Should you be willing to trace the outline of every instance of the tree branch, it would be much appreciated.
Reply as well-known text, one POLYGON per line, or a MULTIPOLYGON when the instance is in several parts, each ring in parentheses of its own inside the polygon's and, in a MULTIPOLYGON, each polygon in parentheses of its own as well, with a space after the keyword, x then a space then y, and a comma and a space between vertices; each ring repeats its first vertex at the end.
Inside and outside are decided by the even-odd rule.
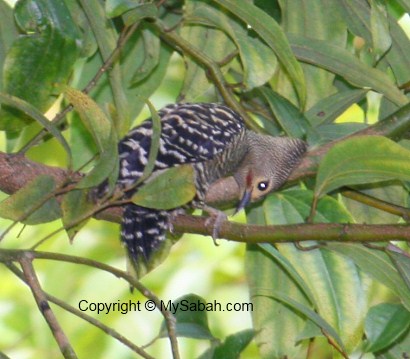
MULTIPOLYGON (((80 179, 82 175, 80 173, 72 174, 61 168, 44 165, 30 160, 22 155, 10 154, 0 152, 0 190, 9 194, 13 193, 26 185, 36 177, 40 175, 48 175, 53 177, 58 185, 66 182, 68 178, 73 181, 80 179)), ((347 137, 363 135, 381 135, 397 139, 410 130, 410 103, 376 124, 347 137)), ((316 175, 315 174, 321 159, 331 147, 345 139, 340 139, 311 150, 307 153, 300 164, 293 172, 288 180, 288 184, 316 175)), ((207 203, 211 205, 215 203, 222 203, 231 201, 237 199, 237 192, 233 191, 228 192, 224 192, 224 188, 219 188, 216 185, 207 195, 207 203)), ((173 224, 176 229, 181 232, 208 234, 202 227, 200 220, 189 223, 180 216, 175 219, 173 224), (188 225, 185 229, 183 225, 188 225)), ((95 215, 95 218, 120 223, 122 214, 122 208, 118 207, 112 207, 102 211, 95 215)), ((237 224, 232 224, 232 237, 228 232, 224 231, 224 238, 230 239, 234 239, 237 224)), ((305 233, 299 233, 300 237, 295 236, 294 240, 301 240, 309 236, 305 233)), ((274 236, 276 226, 274 227, 266 227, 268 232, 274 236)), ((251 235, 256 232, 254 227, 245 235, 251 235)), ((349 231, 349 236, 355 236, 355 232, 349 231)), ((408 240, 409 236, 400 238, 408 240)), ((246 226, 251 228, 254 226, 246 226)), ((243 232, 243 228, 239 231, 243 232)), ((250 238, 249 241, 254 240, 250 238)))
MULTIPOLYGON (((320 241, 371 242, 384 242, 392 240, 410 241, 410 225, 395 224, 379 225, 355 224, 325 223, 320 223, 312 224, 308 223, 289 225, 247 225, 226 221, 221 224, 219 231, 219 238, 227 239, 232 241, 250 244, 265 243, 274 244, 279 243, 309 241, 315 240, 320 241)), ((204 235, 212 235, 213 227, 206 224, 207 217, 182 215, 178 215, 173 223, 175 232, 192 233, 204 235)))
POLYGON ((298 181, 304 178, 314 176, 316 173, 320 161, 327 152, 336 144, 342 141, 356 136, 375 135, 384 136, 396 140, 402 138, 410 129, 410 103, 408 103, 393 114, 371 126, 347 136, 328 143, 310 151, 303 159, 299 166, 294 170, 288 179, 288 181, 298 181))
MULTIPOLYGON (((102 270, 111 274, 128 282, 131 287, 134 288, 147 298, 155 303, 156 307, 161 313, 163 315, 168 332, 168 336, 170 341, 172 353, 174 359, 180 359, 175 325, 177 325, 173 314, 161 304, 161 300, 150 290, 146 287, 132 275, 127 272, 88 258, 79 257, 57 253, 26 250, 0 249, 0 261, 6 264, 15 261, 23 262, 25 258, 36 259, 44 259, 64 262, 84 265, 102 270)), ((139 348, 134 346, 133 349, 139 348)), ((129 345, 124 342, 124 344, 129 345)))
MULTIPOLYGON (((8 194, 12 194, 25 186, 37 177, 41 175, 47 175, 53 177, 56 183, 56 187, 65 183, 70 179, 70 181, 79 181, 82 177, 82 173, 71 173, 61 168, 42 164, 32 161, 20 154, 8 154, 0 151, 0 191, 4 192, 8 194)), ((119 223, 122 215, 122 209, 118 207, 112 207, 95 215, 96 218, 119 223)))
POLYGON ((40 311, 50 328, 64 358, 71 359, 78 358, 57 320, 52 310, 49 305, 47 298, 41 287, 32 264, 32 256, 27 254, 20 257, 20 262, 25 278, 26 282, 30 288, 40 311))

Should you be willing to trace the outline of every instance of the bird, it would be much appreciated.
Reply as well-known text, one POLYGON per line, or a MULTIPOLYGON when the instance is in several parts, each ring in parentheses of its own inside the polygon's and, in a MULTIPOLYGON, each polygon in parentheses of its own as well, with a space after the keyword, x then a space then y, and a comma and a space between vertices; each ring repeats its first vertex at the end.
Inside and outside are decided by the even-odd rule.
MULTIPOLYGON (((206 192, 216 181, 229 176, 233 176, 239 190, 238 212, 249 203, 260 199, 281 186, 301 159, 306 150, 306 143, 299 139, 264 135, 248 130, 241 115, 225 105, 216 103, 174 103, 166 106, 157 112, 161 122, 161 131, 158 151, 153 170, 150 177, 135 185, 143 174, 149 155, 153 130, 153 122, 149 118, 133 129, 119 142, 118 149, 120 165, 117 186, 124 189, 131 188, 124 194, 124 198, 129 198, 152 177, 164 170, 181 165, 191 165, 194 170, 195 198, 185 207, 210 209, 205 202, 206 192)), ((143 207, 133 203, 126 203, 124 207, 121 228, 121 239, 132 262, 136 263, 149 261, 154 252, 159 250, 166 237, 166 232, 172 229, 171 220, 174 215, 182 212, 183 208, 164 210, 143 207)))

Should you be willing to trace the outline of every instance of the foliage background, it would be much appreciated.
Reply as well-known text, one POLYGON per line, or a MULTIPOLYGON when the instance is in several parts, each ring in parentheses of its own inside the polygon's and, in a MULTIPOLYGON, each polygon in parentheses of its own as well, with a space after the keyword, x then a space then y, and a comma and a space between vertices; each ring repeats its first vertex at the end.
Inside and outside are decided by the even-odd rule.
MULTIPOLYGON (((132 123, 137 124, 150 114, 143 106, 147 97, 158 108, 177 99, 187 101, 221 101, 221 96, 212 84, 218 77, 230 82, 222 99, 232 106, 238 97, 243 107, 253 113, 249 126, 265 128, 269 133, 306 137, 313 148, 358 130, 385 117, 408 103, 406 89, 410 80, 409 40, 395 23, 410 7, 407 1, 261 1, 211 2, 210 8, 201 1, 164 1, 158 15, 168 28, 179 25, 178 32, 192 47, 182 48, 183 57, 159 40, 157 27, 142 19, 142 31, 137 31, 124 46, 121 63, 110 67, 111 73, 122 72, 124 83, 104 75, 90 95, 113 119, 119 134, 124 134, 132 123), (210 58, 212 65, 222 61, 221 73, 209 80, 206 71, 186 54, 199 47, 203 59, 210 58), (263 28, 266 23, 253 12, 240 12, 253 4, 280 23, 281 29, 263 28), (303 36, 316 38, 324 43, 311 42, 305 49, 303 36), (252 21, 252 31, 240 21, 241 17, 252 21), (288 52, 290 42, 298 61, 288 52), (182 10, 185 17, 183 24, 179 24, 182 10), (234 4, 226 10, 219 5, 234 4), (332 46, 346 51, 338 53, 332 46), (324 119, 321 110, 326 109, 324 119)), ((278 245, 279 253, 254 248, 245 253, 245 245, 222 241, 218 248, 207 238, 186 234, 173 248, 165 262, 143 279, 143 283, 164 300, 174 300, 188 293, 196 293, 209 302, 248 302, 251 294, 257 307, 252 318, 248 312, 215 312, 208 315, 212 334, 221 339, 244 329, 266 327, 243 353, 242 357, 335 357, 339 355, 314 324, 314 314, 302 310, 315 309, 339 335, 352 357, 395 358, 408 351, 410 339, 408 323, 409 295, 408 275, 398 276, 399 269, 409 270, 406 259, 389 262, 389 257, 367 248, 333 244, 332 251, 299 252, 291 245, 278 245), (370 308, 384 302, 380 316, 389 318, 385 327, 370 323, 375 332, 369 343, 363 340, 364 322, 370 308), (295 338, 304 339, 316 336, 314 347, 306 339, 295 349, 295 338), (373 353, 371 348, 377 344, 383 348, 373 353), (395 321, 400 324, 398 328, 387 328, 395 321)), ((101 53, 105 59, 115 46, 122 20, 132 23, 153 9, 131 1, 18 1, 19 10, 13 21, 11 11, 1 1, 1 31, 0 64, 4 65, 2 91, 24 99, 52 118, 62 106, 61 85, 66 83, 81 90, 102 66, 101 53), (67 6, 75 20, 76 27, 60 14, 57 6, 67 6), (114 19, 103 23, 104 11, 114 19), (17 38, 18 31, 31 35, 17 38)), ((60 357, 60 352, 29 291, 6 267, 0 266, 0 350, 13 358, 60 357)), ((35 268, 44 289, 75 307, 82 298, 91 302, 146 301, 140 293, 130 293, 125 282, 95 269, 67 263, 35 260, 35 268)), ((86 257, 125 269, 124 253, 118 240, 118 225, 91 219, 70 245, 67 234, 59 233, 41 244, 40 250, 86 257)), ((248 210, 248 222, 264 224, 300 223, 308 216, 314 188, 312 179, 304 184, 271 196, 262 204, 248 210)), ((52 307, 79 357, 133 357, 128 348, 90 325, 62 310, 52 307)), ((319 202, 317 215, 320 222, 403 223, 400 219, 333 194, 319 202)), ((162 319, 161 313, 99 314, 98 319, 119 331, 139 345, 147 344, 158 333, 162 319)), ((3 150, 11 152, 22 148, 42 126, 2 108, 3 150)), ((84 165, 96 151, 92 138, 76 112, 68 114, 68 127, 63 132, 70 145, 74 170, 84 165)), ((2 248, 27 249, 61 226, 61 219, 43 225, 16 225, 1 243, 2 248)), ((363 176, 360 190, 408 208, 408 188, 397 173, 386 182, 374 184, 363 176)), ((32 148, 25 153, 32 160, 61 167, 67 166, 67 154, 54 137, 32 148)), ((181 358, 197 357, 210 345, 207 340, 180 339, 181 358)), ((169 341, 160 338, 148 349, 152 356, 160 358, 170 356, 169 341)), ((161 33, 172 45, 174 31, 161 33)), ((5 230, 12 222, 1 218, 0 227, 5 230)), ((243 214, 233 219, 245 222, 243 214)), ((352 142, 351 154, 359 144, 352 142)))

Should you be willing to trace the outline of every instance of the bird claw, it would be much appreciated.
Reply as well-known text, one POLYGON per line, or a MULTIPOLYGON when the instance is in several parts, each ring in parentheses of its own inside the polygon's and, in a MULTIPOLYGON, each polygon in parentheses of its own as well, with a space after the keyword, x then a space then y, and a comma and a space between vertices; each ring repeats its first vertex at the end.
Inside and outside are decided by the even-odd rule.
POLYGON ((299 241, 295 242, 294 243, 295 247, 299 250, 304 251, 309 251, 322 248, 324 247, 325 243, 320 243, 308 246, 306 246, 302 245, 299 241))
POLYGON ((173 223, 175 219, 178 215, 186 213, 184 209, 178 209, 171 212, 169 218, 168 216, 167 228, 168 232, 172 235, 176 235, 175 229, 174 228, 173 223))
POLYGON ((214 208, 206 206, 202 209, 204 210, 211 216, 205 220, 205 225, 208 227, 212 226, 212 238, 214 242, 215 245, 218 246, 217 240, 219 236, 219 233, 221 225, 227 220, 227 215, 223 212, 214 208))

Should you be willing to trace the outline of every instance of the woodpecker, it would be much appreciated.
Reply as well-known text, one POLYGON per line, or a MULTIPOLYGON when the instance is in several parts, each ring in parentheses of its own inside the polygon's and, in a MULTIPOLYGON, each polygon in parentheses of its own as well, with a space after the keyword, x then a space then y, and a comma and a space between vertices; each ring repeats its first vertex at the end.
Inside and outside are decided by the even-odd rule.
MULTIPOLYGON (((277 189, 283 184, 306 150, 306 144, 301 140, 282 137, 274 137, 258 134, 246 129, 243 119, 240 115, 228 107, 220 104, 208 103, 182 103, 169 105, 158 111, 162 126, 159 148, 152 176, 159 171, 183 164, 192 164, 195 175, 196 196, 189 206, 203 209, 207 190, 214 183, 222 178, 233 175, 239 190, 240 199, 236 210, 244 208, 249 202, 258 200, 270 192, 277 189)), ((170 228, 170 220, 173 215, 180 212, 181 208, 166 211, 147 208, 132 204, 126 204, 124 208, 121 232, 121 238, 132 261, 148 261, 151 256, 164 242, 166 233, 170 228)), ((149 156, 152 133, 152 121, 148 119, 132 130, 118 143, 120 166, 118 185, 123 188, 130 188, 142 175, 149 156)), ((129 199, 142 183, 124 194, 129 199)))

